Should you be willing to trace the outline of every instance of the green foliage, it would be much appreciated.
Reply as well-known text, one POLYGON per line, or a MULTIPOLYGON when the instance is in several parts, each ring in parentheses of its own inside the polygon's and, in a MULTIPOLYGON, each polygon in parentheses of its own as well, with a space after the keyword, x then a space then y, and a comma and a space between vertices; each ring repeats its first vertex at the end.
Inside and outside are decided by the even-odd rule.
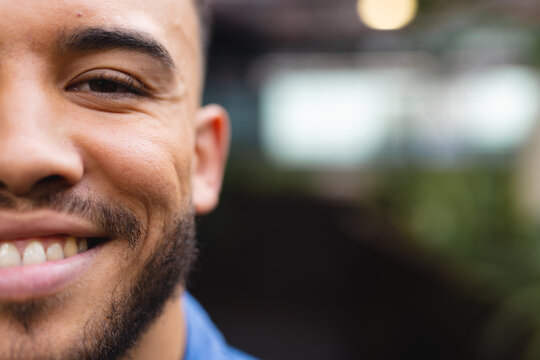
POLYGON ((517 214, 512 191, 511 177, 508 171, 490 168, 478 168, 473 170, 431 172, 423 170, 401 172, 385 176, 385 180, 377 195, 387 209, 420 244, 448 258, 450 264, 454 264, 466 278, 496 293, 500 299, 500 308, 485 329, 485 340, 491 348, 509 346, 520 331, 519 324, 530 323, 534 329, 527 347, 528 355, 526 359, 540 359, 540 259, 540 232, 538 226, 526 226, 517 214))
POLYGON ((378 191, 380 198, 403 225, 416 239, 428 247, 448 255, 462 263, 480 266, 484 271, 490 269, 504 283, 515 284, 537 280, 540 276, 540 255, 536 229, 525 228, 517 217, 511 191, 511 180, 508 172, 498 169, 480 169, 464 171, 408 171, 387 176, 383 186, 378 191))

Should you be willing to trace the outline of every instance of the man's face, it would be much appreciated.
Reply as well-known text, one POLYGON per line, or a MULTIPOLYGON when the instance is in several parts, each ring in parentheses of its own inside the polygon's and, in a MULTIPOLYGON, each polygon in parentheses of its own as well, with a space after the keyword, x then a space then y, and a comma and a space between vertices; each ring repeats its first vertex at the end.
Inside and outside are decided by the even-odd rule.
POLYGON ((0 267, 0 355, 0 359, 46 359, 103 357, 106 352, 92 354, 90 350, 126 339, 127 344, 118 345, 118 353, 133 345, 137 337, 160 312, 163 304, 177 289, 192 257, 193 213, 208 211, 215 205, 226 151, 228 135, 225 114, 217 107, 199 109, 201 62, 197 16, 191 0, 66 1, 0 0, 0 267), (90 249, 85 251, 85 239, 90 249))

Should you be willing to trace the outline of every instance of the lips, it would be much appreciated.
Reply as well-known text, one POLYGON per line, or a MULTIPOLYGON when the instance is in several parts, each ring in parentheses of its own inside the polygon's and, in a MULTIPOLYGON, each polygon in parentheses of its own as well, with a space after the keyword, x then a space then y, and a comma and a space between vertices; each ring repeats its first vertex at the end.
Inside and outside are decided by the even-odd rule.
POLYGON ((99 245, 107 238, 103 233, 97 229, 91 223, 79 218, 47 211, 41 211, 32 214, 6 213, 0 213, 0 301, 23 301, 40 298, 56 294, 73 284, 89 269, 101 248, 99 245))

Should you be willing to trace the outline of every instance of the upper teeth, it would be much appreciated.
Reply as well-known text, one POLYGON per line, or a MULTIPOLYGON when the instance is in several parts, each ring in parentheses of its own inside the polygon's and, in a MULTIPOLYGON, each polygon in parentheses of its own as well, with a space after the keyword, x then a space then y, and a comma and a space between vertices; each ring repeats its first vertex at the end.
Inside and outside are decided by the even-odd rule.
POLYGON ((12 242, 6 242, 0 243, 0 267, 10 267, 22 265, 28 265, 42 263, 47 261, 60 260, 77 254, 86 251, 88 247, 86 239, 80 239, 70 236, 65 238, 64 242, 59 241, 49 242, 45 251, 45 246, 37 239, 30 241, 26 246, 22 255, 16 245, 12 242))

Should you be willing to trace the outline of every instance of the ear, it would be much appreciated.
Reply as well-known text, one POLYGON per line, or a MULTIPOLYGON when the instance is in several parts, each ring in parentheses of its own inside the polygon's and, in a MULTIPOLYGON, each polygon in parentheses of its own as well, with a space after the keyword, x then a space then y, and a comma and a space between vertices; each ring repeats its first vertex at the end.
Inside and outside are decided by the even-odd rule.
POLYGON ((194 167, 192 172, 193 202, 194 207, 197 214, 202 214, 207 213, 214 209, 217 205, 223 176, 230 143, 230 127, 228 114, 223 108, 217 105, 209 105, 199 109, 196 117, 195 130, 195 156, 194 167))

